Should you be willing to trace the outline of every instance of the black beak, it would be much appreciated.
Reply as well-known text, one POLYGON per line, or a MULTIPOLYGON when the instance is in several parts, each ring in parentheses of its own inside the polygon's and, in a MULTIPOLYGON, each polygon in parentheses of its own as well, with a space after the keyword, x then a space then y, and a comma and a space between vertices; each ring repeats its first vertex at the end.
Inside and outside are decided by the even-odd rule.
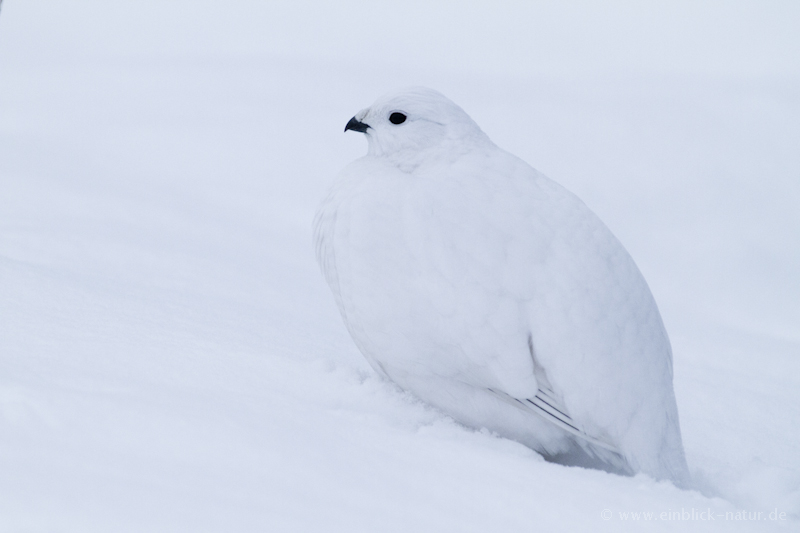
POLYGON ((344 131, 353 130, 359 132, 365 133, 370 126, 357 120, 354 117, 350 119, 345 128, 344 131))

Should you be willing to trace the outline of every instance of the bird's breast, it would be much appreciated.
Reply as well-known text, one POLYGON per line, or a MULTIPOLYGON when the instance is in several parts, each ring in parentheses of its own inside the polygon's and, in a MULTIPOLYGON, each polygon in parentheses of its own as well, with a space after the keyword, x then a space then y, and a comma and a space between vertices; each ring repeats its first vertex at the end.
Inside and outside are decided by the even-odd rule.
POLYGON ((513 243, 500 225, 486 219, 493 195, 477 185, 455 180, 447 182, 389 173, 381 175, 380 180, 362 180, 351 184, 338 198, 333 236, 341 309, 350 330, 365 355, 378 359, 384 372, 426 373, 503 388, 523 395, 536 391, 531 362, 528 356, 524 298, 504 288, 509 250, 513 243))

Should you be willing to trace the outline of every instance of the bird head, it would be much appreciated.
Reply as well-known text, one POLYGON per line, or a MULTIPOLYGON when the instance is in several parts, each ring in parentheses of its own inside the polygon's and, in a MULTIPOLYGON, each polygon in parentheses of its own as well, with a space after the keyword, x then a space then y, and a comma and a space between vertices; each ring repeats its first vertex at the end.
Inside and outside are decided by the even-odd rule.
POLYGON ((437 91, 422 87, 414 87, 381 97, 371 106, 357 113, 346 125, 345 131, 351 130, 364 133, 369 143, 368 155, 386 158, 403 170, 409 173, 423 164, 439 161, 449 162, 463 154, 482 146, 494 146, 474 121, 458 106, 437 91))

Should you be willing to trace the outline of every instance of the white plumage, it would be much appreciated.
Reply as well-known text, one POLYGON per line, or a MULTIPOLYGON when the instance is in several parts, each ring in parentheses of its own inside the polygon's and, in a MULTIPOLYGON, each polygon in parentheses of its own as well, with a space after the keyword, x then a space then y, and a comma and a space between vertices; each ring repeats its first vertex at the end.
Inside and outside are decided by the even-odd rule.
POLYGON ((688 479, 672 383, 671 347, 655 302, 636 264, 609 230, 579 199, 520 160, 495 146, 463 110, 434 90, 413 88, 382 98, 353 117, 346 128, 364 132, 369 142, 368 154, 345 168, 317 213, 314 226, 317 256, 349 332, 375 371, 469 426, 486 428, 523 443, 558 462, 597 466, 624 472, 642 472, 683 485, 688 479))

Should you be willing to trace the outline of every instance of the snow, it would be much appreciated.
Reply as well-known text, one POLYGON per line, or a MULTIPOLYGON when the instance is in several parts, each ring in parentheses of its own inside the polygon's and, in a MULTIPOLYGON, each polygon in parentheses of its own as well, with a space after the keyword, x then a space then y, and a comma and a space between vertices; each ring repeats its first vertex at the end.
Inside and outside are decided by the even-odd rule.
POLYGON ((616 2, 602 12, 588 5, 416 3, 392 8, 353 1, 331 6, 275 2, 26 2, 3 2, 0 20, 0 531, 609 531, 621 529, 624 512, 654 512, 652 527, 734 531, 797 529, 800 518, 800 276, 800 81, 795 4, 744 2, 635 7, 616 2), (686 492, 643 476, 630 478, 549 464, 520 444, 464 428, 375 376, 348 337, 313 257, 310 226, 315 207, 340 168, 367 151, 363 139, 340 132, 347 120, 380 94, 412 83, 435 87, 463 106, 493 140, 577 194, 608 224, 637 261, 658 301, 674 350, 675 387, 686 453, 698 489, 686 492), (716 520, 701 519, 710 508, 716 520))

